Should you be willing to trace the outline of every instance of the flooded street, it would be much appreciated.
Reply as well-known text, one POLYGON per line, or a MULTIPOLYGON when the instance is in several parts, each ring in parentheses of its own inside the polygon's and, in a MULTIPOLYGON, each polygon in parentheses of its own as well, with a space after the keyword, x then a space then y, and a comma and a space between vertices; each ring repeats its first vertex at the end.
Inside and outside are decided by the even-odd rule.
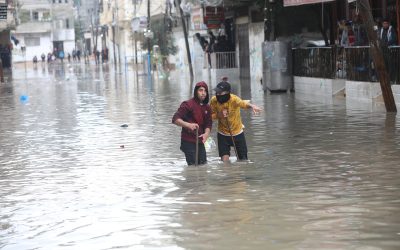
MULTIPOLYGON (((216 147, 208 156, 209 164, 198 167, 187 167, 183 153, 179 150, 180 140, 180 128, 170 123, 172 116, 182 101, 188 99, 193 91, 177 72, 168 81, 155 76, 153 82, 148 82, 146 76, 136 76, 134 72, 114 72, 111 64, 98 67, 84 64, 43 66, 39 64, 36 69, 20 67, 14 70, 12 81, 0 85, 0 249, 9 250, 34 249, 340 249, 400 249, 400 117, 383 112, 383 106, 372 110, 349 105, 344 99, 329 104, 290 94, 264 94, 259 83, 251 83, 251 91, 241 88, 239 95, 263 108, 261 115, 253 115, 248 111, 242 111, 250 162, 220 163, 216 147)), ((211 135, 216 140, 216 122, 211 135)))

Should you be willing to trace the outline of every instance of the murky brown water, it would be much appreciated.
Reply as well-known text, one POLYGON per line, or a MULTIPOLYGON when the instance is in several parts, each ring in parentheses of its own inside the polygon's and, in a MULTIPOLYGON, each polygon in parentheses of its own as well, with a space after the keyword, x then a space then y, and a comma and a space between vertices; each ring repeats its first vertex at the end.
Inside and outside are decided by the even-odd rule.
POLYGON ((95 67, 73 66, 43 68, 39 65, 37 70, 15 69, 13 81, 0 86, 0 248, 5 250, 16 249, 284 249, 400 249, 400 151, 399 118, 380 111, 371 111, 350 106, 343 100, 328 104, 297 97, 293 94, 264 95, 257 83, 253 83, 251 92, 242 89, 240 94, 263 107, 265 112, 258 116, 243 112, 251 162, 226 164, 219 163, 216 150, 209 154, 209 164, 201 167, 186 167, 183 153, 179 151, 179 128, 171 124, 171 116, 181 102, 189 97, 190 87, 173 75, 169 82, 157 79, 152 84, 145 81, 146 77, 137 79, 131 72, 127 80, 123 74, 116 74, 105 66, 95 71, 95 67))

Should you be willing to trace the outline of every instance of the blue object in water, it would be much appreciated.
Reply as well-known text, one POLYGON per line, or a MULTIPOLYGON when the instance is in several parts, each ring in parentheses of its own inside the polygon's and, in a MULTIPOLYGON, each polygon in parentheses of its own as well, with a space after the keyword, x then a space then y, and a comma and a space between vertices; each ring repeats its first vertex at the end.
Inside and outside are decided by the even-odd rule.
POLYGON ((21 95, 20 97, 20 101, 24 103, 28 101, 29 97, 25 95, 21 95))

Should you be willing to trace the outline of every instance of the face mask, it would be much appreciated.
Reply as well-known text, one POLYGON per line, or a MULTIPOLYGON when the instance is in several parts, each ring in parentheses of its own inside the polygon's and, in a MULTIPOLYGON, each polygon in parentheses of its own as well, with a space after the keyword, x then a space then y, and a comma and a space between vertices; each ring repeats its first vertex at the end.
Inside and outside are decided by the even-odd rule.
POLYGON ((222 104, 228 101, 229 101, 230 97, 230 93, 223 95, 216 95, 217 101, 222 104))

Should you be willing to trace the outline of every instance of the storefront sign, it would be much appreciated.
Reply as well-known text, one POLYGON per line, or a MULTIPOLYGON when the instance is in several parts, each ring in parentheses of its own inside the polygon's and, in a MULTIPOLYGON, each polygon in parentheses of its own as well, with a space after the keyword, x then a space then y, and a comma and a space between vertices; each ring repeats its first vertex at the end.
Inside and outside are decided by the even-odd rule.
POLYGON ((335 0, 284 0, 284 6, 286 7, 291 6, 295 6, 309 4, 314 4, 326 2, 331 2, 335 0))
POLYGON ((147 17, 145 16, 140 16, 142 17, 137 17, 132 19, 131 22, 131 27, 132 31, 139 31, 147 28, 147 17))
POLYGON ((0 5, 0 20, 6 20, 7 18, 7 4, 3 4, 5 3, 1 4, 0 5))
POLYGON ((205 23, 208 29, 218 29, 224 21, 224 16, 223 7, 211 7, 207 6, 209 7, 205 7, 204 19, 204 23, 205 23))
POLYGON ((195 30, 200 30, 207 29, 207 28, 204 23, 203 13, 203 9, 201 7, 197 7, 192 9, 191 17, 192 29, 195 30))

